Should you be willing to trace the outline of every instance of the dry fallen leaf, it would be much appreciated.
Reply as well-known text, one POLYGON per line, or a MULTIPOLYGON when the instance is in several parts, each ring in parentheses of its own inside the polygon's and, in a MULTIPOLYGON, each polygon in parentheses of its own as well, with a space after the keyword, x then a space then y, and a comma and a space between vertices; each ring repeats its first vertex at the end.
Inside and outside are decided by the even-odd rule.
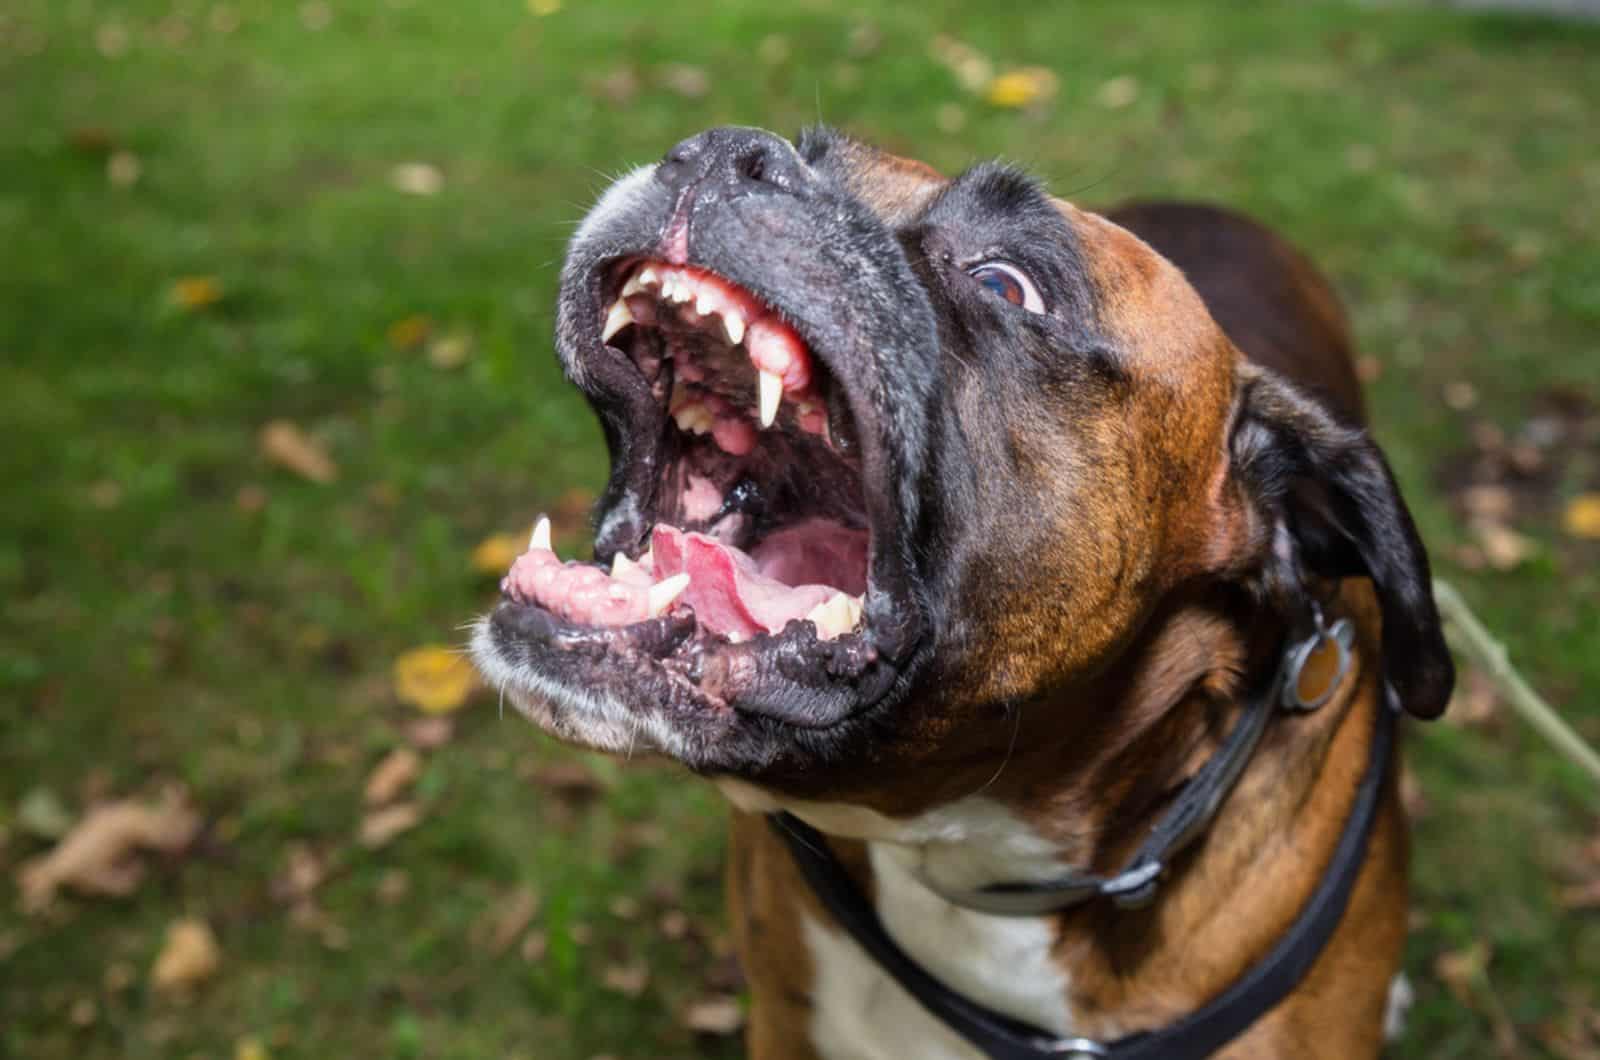
POLYGON ((1600 541, 1600 493, 1586 493, 1573 498, 1566 506, 1563 516, 1563 528, 1570 536, 1600 541))
POLYGON ((455 727, 453 719, 443 716, 416 718, 404 726, 404 734, 407 741, 417 748, 423 750, 437 749, 453 739, 455 727))
POLYGON ((391 869, 380 878, 376 890, 377 900, 386 905, 392 905, 404 899, 410 890, 410 875, 402 869, 391 869))
POLYGON ((744 1024, 744 1013, 735 996, 718 994, 699 998, 684 1008, 681 1021, 685 1027, 696 1033, 717 1036, 730 1036, 738 1032, 744 1024))
POLYGON ((686 64, 670 64, 661 70, 661 81, 666 87, 678 95, 690 99, 701 99, 709 92, 710 80, 705 70, 699 67, 686 64))
POLYGON ((187 917, 175 921, 168 927, 166 940, 152 967, 151 974, 152 985, 159 991, 170 993, 186 992, 214 975, 220 966, 221 952, 214 935, 208 924, 203 919, 187 917))
POLYGON ((1491 568, 1500 571, 1508 571, 1519 567, 1534 551, 1536 546, 1533 540, 1503 524, 1487 521, 1474 521, 1473 528, 1485 560, 1491 568))
POLYGON ((222 300, 223 290, 220 282, 215 276, 190 276, 180 278, 173 283, 169 293, 170 301, 179 308, 188 311, 198 311, 209 307, 222 300))
POLYGON ((391 186, 404 193, 421 196, 434 196, 442 190, 444 183, 444 176, 436 166, 425 162, 407 162, 395 166, 390 173, 391 186))
POLYGON ((1500 484, 1476 484, 1461 491, 1460 500, 1468 515, 1474 518, 1496 522, 1508 522, 1515 514, 1515 499, 1510 490, 1500 484))
POLYGON ((521 533, 502 533, 488 536, 476 546, 471 555, 471 563, 474 570, 480 574, 499 577, 505 574, 512 564, 528 547, 529 535, 521 533))
POLYGON ((630 998, 637 998, 643 994, 649 984, 649 968, 642 961, 627 965, 611 965, 604 969, 601 982, 605 988, 630 998))
POLYGON ((421 809, 415 803, 399 803, 370 813, 362 820, 358 836, 360 844, 369 849, 377 849, 387 844, 401 834, 415 827, 422 819, 421 809))
POLYGON ((234 1060, 270 1060, 270 1054, 265 1046, 259 1038, 251 1036, 240 1039, 236 1044, 234 1051, 234 1060))
POLYGON ((1054 96, 1058 82, 1055 74, 1045 67, 1027 67, 1002 73, 990 82, 986 90, 986 99, 991 105, 1007 108, 1023 108, 1042 102, 1054 96))
POLYGON ((443 370, 455 369, 465 364, 471 357, 473 350, 472 336, 458 332, 439 336, 429 343, 426 354, 428 361, 433 367, 443 370))
POLYGON ((1496 721, 1499 715, 1498 686, 1484 671, 1475 667, 1463 667, 1459 675, 1459 679, 1444 716, 1449 723, 1469 727, 1477 727, 1489 725, 1496 721))
POLYGON ((397 351, 408 351, 418 348, 429 337, 433 326, 431 318, 423 314, 410 314, 391 323, 386 330, 386 337, 390 346, 397 351))
POLYGON ((92 808, 52 851, 19 866, 18 877, 24 911, 36 911, 48 905, 62 886, 85 894, 126 895, 142 880, 143 867, 134 855, 142 849, 174 853, 191 844, 201 825, 200 816, 173 795, 154 806, 126 800, 92 808))
POLYGON ((1486 974, 1491 954, 1488 942, 1479 940, 1464 949, 1443 952, 1436 958, 1434 968, 1435 974, 1450 990, 1459 1002, 1471 1008, 1473 990, 1486 974))
POLYGON ((369 806, 379 806, 392 802, 416 780, 421 770, 422 761, 420 756, 409 747, 398 747, 385 756, 370 773, 364 791, 364 799, 369 806))
POLYGON ((329 484, 337 479, 338 469, 322 445, 311 438, 295 424, 286 420, 273 420, 264 425, 258 434, 258 448, 264 458, 273 463, 318 484, 329 484))
POLYGON ((540 901, 537 893, 527 886, 516 889, 499 901, 491 911, 483 943, 492 954, 500 954, 508 950, 522 935, 538 911, 540 901))
POLYGON ((465 704, 478 684, 477 674, 468 658, 457 649, 431 644, 408 651, 395 660, 393 670, 394 690, 399 699, 428 713, 439 714, 455 711, 465 704))
POLYGON ((326 877, 326 866, 313 847, 303 842, 292 842, 287 846, 284 869, 271 883, 269 891, 276 900, 288 903, 299 903, 309 898, 326 877))
POLYGON ((1096 100, 1100 105, 1109 109, 1123 109, 1136 101, 1140 93, 1140 84, 1133 76, 1122 75, 1111 79, 1103 83, 1096 92, 1096 100))

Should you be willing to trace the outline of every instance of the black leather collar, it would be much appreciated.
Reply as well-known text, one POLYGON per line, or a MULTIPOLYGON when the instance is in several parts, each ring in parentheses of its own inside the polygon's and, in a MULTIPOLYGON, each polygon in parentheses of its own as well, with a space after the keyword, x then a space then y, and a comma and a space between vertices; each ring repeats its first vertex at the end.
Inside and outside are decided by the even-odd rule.
MULTIPOLYGON (((1197 1011, 1161 1029, 1103 1042, 1082 1038, 1062 1038, 979 1005, 947 988, 907 955, 888 934, 876 912, 832 852, 823 835, 790 814, 778 813, 767 818, 824 906, 882 968, 934 1016, 992 1060, 1087 1060, 1185 1060, 1209 1056, 1247 1029, 1299 985, 1339 925, 1362 865, 1392 755, 1399 704, 1387 682, 1376 714, 1368 761, 1350 814, 1322 880, 1296 920, 1271 951, 1222 994, 1197 1011)), ((1292 645, 1265 696, 1252 698, 1230 736, 1157 825, 1126 871, 1108 879, 1073 873, 1064 885, 1015 885, 998 888, 1002 900, 1008 892, 1057 896, 1053 909, 1099 895, 1116 898, 1139 889, 1116 885, 1133 870, 1146 875, 1139 897, 1147 899, 1171 852, 1192 838, 1213 815, 1259 740, 1260 728, 1278 701, 1300 710, 1321 704, 1298 702, 1298 672, 1310 653, 1305 640, 1292 645)), ((1027 915, 1019 904, 1003 901, 986 910, 1004 915, 1027 915)), ((1340 636, 1339 625, 1324 631, 1319 622, 1314 638, 1340 636)))

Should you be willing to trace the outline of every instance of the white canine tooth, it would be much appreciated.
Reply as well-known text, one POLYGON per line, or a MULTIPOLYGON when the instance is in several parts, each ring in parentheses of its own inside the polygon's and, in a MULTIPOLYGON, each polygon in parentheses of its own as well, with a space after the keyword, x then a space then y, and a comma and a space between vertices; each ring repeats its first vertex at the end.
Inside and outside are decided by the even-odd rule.
POLYGON ((656 617, 665 613, 672 604, 690 584, 690 575, 686 572, 681 572, 651 586, 648 592, 648 613, 650 617, 656 617))
POLYGON ((773 424, 782 401, 783 387, 781 376, 761 370, 758 380, 759 402, 759 418, 762 428, 768 428, 773 424))
POLYGON ((607 342, 624 327, 635 322, 624 298, 619 298, 609 309, 602 333, 602 342, 607 342))
POLYGON ((639 293, 643 290, 645 285, 642 278, 642 271, 637 271, 629 277, 622 290, 619 297, 626 298, 632 295, 639 293))
POLYGON ((530 550, 542 549, 548 551, 552 551, 551 524, 548 517, 541 516, 532 533, 529 546, 530 550))
POLYGON ((723 330, 730 345, 738 346, 742 341, 745 330, 745 322, 737 310, 725 310, 721 315, 723 330))
POLYGON ((628 575, 637 569, 637 565, 623 553, 619 551, 614 556, 609 575, 614 579, 628 575))
POLYGON ((635 280, 640 287, 659 287, 663 283, 660 275, 652 266, 646 266, 636 274, 635 280))

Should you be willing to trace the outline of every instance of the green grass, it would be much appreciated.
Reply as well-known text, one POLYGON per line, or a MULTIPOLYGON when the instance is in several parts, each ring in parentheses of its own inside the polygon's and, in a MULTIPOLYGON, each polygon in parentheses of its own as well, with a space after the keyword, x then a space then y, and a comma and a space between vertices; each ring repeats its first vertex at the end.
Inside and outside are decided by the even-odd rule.
MULTIPOLYGON (((363 777, 411 716, 387 690, 390 661, 411 645, 449 640, 493 592, 466 559, 475 543, 602 481, 600 435, 555 368, 549 340, 556 269, 569 230, 608 178, 707 125, 739 121, 791 132, 819 117, 951 170, 992 154, 1022 161, 1081 202, 1160 195, 1210 198, 1251 210, 1293 236, 1333 273, 1383 374, 1372 390, 1376 423, 1439 562, 1580 730, 1600 740, 1600 562, 1558 532, 1559 499, 1600 484, 1600 469, 1578 461, 1518 525, 1544 548, 1516 573, 1458 571, 1450 557, 1468 537, 1440 484, 1475 422, 1518 428, 1552 385, 1598 387, 1600 32, 1570 25, 1407 9, 1138 3, 1000 8, 953 3, 729 3, 692 16, 651 3, 569 3, 545 18, 518 2, 339 2, 325 29, 307 29, 300 4, 247 0, 226 7, 196 2, 11 0, 0 22, 0 835, 4 875, 44 847, 11 819, 24 794, 43 787, 77 808, 86 783, 133 794, 180 780, 209 817, 202 849, 123 900, 66 900, 44 917, 21 917, 9 882, 0 887, 0 1054, 22 1057, 224 1056, 250 1035, 281 1056, 571 1057, 736 1056, 733 1046, 697 1043, 674 1016, 718 962, 721 811, 708 789, 663 766, 603 763, 604 800, 571 810, 529 779, 538 764, 571 757, 482 701, 463 717, 454 742, 426 756, 423 825, 379 852, 353 847, 363 777), (970 42, 1003 65, 1044 64, 1060 75, 1060 94, 1040 113, 999 112, 966 95, 929 53, 939 32, 970 42), (221 974, 187 1004, 158 998, 143 983, 167 922, 186 911, 210 919, 226 952, 221 974), (291 841, 309 842, 341 867, 318 895, 347 945, 296 929, 268 891, 291 841), (292 418, 330 447, 339 481, 320 487, 265 464, 256 431, 273 418, 292 418), (480 928, 506 894, 530 881, 542 895, 543 960, 487 951, 480 928), (445 371, 385 338, 391 323, 414 313, 473 339, 470 363, 445 371), (169 285, 183 275, 217 276, 226 297, 201 313, 171 307, 169 285), (419 159, 446 179, 434 197, 404 196, 388 184, 392 166, 419 159), (637 958, 653 972, 637 1001, 597 988, 604 967, 637 958), (710 91, 688 99, 663 85, 667 63, 702 67, 710 91), (138 156, 143 172, 129 188, 107 181, 107 141, 138 156), (662 939, 653 918, 681 906, 703 929, 689 942, 662 939), (1136 79, 1137 98, 1113 109, 1097 93, 1119 75, 1136 79), (1476 408, 1454 412, 1439 396, 1457 380, 1477 388, 1476 408), (399 901, 378 901, 379 881, 401 868, 411 885, 399 901), (643 821, 660 825, 667 843, 630 842, 643 821), (113 965, 139 972, 131 988, 103 984, 113 965), (634 923, 612 909, 623 894, 644 904, 634 923), (636 82, 624 103, 608 100, 622 70, 636 82), (267 495, 253 514, 236 503, 245 486, 267 495), (83 998, 97 1005, 89 1027, 68 1019, 83 998)), ((1422 999, 1399 1057, 1493 1056, 1485 1004, 1460 1005, 1432 974, 1437 953, 1489 940, 1493 990, 1529 1056, 1543 1055, 1538 1028, 1600 998, 1600 920, 1561 913, 1554 899, 1576 841, 1595 827, 1593 787, 1513 721, 1491 730, 1413 726, 1409 754, 1433 807, 1416 828, 1417 925, 1408 956, 1422 999)))

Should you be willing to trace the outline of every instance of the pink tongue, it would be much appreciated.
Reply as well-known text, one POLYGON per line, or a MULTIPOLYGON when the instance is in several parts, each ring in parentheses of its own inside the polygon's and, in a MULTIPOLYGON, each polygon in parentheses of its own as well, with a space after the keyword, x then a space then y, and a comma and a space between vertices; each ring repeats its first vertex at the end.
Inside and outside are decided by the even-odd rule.
POLYGON ((700 533, 685 533, 673 527, 657 525, 651 538, 655 578, 662 579, 687 570, 691 582, 681 599, 693 607, 700 624, 719 634, 749 637, 761 632, 778 633, 792 619, 802 618, 836 591, 822 584, 791 587, 761 571, 752 557, 700 533))

